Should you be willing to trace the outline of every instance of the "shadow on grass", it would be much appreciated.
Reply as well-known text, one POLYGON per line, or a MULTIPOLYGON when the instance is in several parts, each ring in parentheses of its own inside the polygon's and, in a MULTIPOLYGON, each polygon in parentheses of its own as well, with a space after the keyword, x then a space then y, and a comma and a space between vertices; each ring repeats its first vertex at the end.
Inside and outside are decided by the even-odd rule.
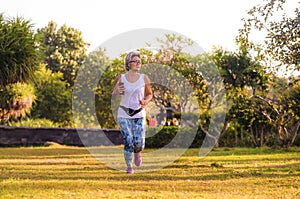
MULTIPOLYGON (((161 169, 154 171, 142 173, 138 173, 139 169, 136 169, 137 173, 130 175, 125 175, 125 166, 123 171, 116 170, 109 168, 95 160, 86 149, 82 148, 15 148, 0 150, 0 180, 16 179, 25 180, 45 180, 43 181, 54 180, 62 181, 71 180, 81 180, 88 181, 92 180, 99 181, 124 181, 128 180, 149 181, 158 181, 162 180, 169 181, 179 181, 192 180, 196 181, 215 180, 224 180, 244 178, 257 178, 262 179, 266 178, 277 179, 291 177, 300 176, 300 171, 299 156, 291 157, 270 157, 262 159, 256 159, 250 156, 249 159, 240 160, 233 156, 229 159, 221 159, 221 162, 214 159, 210 159, 216 152, 216 157, 221 153, 225 156, 222 150, 213 152, 203 163, 195 159, 190 159, 186 156, 193 156, 198 153, 198 149, 192 149, 180 159, 169 165, 161 169), (281 163, 276 164, 277 159, 281 159, 281 163), (48 157, 53 160, 47 162, 48 157), (244 166, 248 164, 254 166, 244 166), (256 166, 252 163, 258 163, 256 166), (8 163, 5 162, 7 159, 8 163)), ((240 153, 246 154, 246 149, 241 149, 243 152, 225 150, 225 154, 240 153)), ((276 151, 272 151, 266 150, 269 152, 263 153, 259 153, 266 155, 270 154, 275 154, 276 151)), ((295 149, 291 149, 287 152, 298 152, 299 148, 295 149)), ((248 150, 248 154, 253 152, 248 150)))
POLYGON ((119 181, 131 179, 142 181, 152 181, 161 180, 172 181, 193 180, 197 181, 214 180, 225 180, 243 178, 273 178, 275 179, 299 176, 299 165, 294 164, 295 168, 291 167, 281 167, 281 169, 275 167, 269 168, 264 167, 256 168, 237 168, 239 169, 219 167, 221 168, 203 165, 192 167, 187 165, 175 166, 170 166, 166 168, 151 172, 145 173, 137 173, 132 175, 128 175, 124 172, 111 169, 104 167, 91 167, 87 166, 80 169, 54 169, 50 171, 48 170, 38 170, 24 169, 20 170, 12 169, 1 169, 1 173, 0 180, 10 179, 13 178, 27 180, 59 180, 63 181, 68 180, 84 180, 88 181, 92 180, 119 181))

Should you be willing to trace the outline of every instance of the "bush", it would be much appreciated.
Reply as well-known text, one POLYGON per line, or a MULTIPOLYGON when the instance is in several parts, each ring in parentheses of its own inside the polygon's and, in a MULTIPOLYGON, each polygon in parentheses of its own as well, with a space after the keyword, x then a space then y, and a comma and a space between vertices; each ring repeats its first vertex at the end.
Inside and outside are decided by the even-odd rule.
POLYGON ((46 69, 44 65, 40 65, 40 69, 35 72, 36 79, 35 81, 37 100, 32 110, 31 115, 32 118, 45 118, 55 122, 63 124, 64 123, 69 124, 72 120, 72 103, 71 99, 72 91, 68 86, 67 81, 62 81, 63 75, 62 73, 54 73, 50 70, 46 69))
POLYGON ((23 120, 10 122, 8 124, 9 126, 26 127, 59 127, 59 124, 52 121, 48 119, 30 119, 28 118, 23 120))
POLYGON ((35 90, 32 84, 22 83, 18 83, 10 84, 6 86, 0 86, 0 121, 1 123, 5 123, 11 119, 15 119, 16 120, 20 118, 25 116, 30 113, 32 106, 36 98, 35 94, 35 90))
POLYGON ((191 148, 200 147, 202 143, 204 137, 202 132, 198 130, 197 131, 196 135, 193 135, 196 129, 189 127, 164 126, 158 133, 154 133, 158 130, 155 128, 150 128, 147 130, 146 145, 147 148, 161 148, 166 146, 172 148, 191 148), (154 136, 149 136, 152 135, 154 136))

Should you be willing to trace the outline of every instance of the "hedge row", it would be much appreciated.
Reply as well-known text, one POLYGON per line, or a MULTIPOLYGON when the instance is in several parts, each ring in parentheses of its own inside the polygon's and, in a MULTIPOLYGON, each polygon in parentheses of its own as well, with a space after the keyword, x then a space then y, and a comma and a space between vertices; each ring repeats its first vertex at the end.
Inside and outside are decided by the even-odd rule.
MULTIPOLYGON (((146 148, 157 148, 168 147, 173 148, 171 147, 192 148, 198 148, 202 146, 203 141, 205 137, 205 133, 200 130, 200 128, 183 127, 169 126, 165 126, 161 128, 148 128, 146 134, 146 148)), ((239 139, 237 143, 234 133, 229 132, 223 136, 218 141, 220 147, 256 147, 252 141, 248 135, 243 139, 239 139)), ((294 143, 294 146, 300 146, 300 134, 298 134, 294 143)), ((214 139, 208 139, 210 146, 214 144, 214 139)), ((266 146, 272 146, 271 144, 266 146)))
POLYGON ((165 126, 161 129, 157 128, 150 128, 147 130, 146 139, 146 147, 149 148, 154 148, 171 147, 169 148, 176 147, 187 148, 192 147, 192 148, 196 147, 200 147, 203 141, 204 137, 203 133, 197 129, 196 128, 184 127, 169 126, 165 126))

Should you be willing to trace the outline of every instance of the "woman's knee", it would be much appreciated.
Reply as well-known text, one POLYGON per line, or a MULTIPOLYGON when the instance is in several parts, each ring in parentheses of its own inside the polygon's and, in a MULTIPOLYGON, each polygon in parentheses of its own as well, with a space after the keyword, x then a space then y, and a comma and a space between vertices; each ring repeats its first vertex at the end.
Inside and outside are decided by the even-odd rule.
POLYGON ((135 144, 133 148, 134 153, 137 153, 143 151, 144 147, 143 145, 137 145, 135 144))

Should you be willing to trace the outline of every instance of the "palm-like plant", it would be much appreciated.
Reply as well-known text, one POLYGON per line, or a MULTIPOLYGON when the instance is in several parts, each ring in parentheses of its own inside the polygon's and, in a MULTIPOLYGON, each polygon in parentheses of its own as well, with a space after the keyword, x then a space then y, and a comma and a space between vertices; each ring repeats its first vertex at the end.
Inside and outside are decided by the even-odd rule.
POLYGON ((25 81, 33 78, 35 68, 37 67, 40 60, 39 52, 36 43, 36 39, 30 21, 24 20, 23 18, 19 17, 8 19, 4 19, 3 14, 0 14, 0 90, 0 122, 5 121, 12 117, 17 118, 22 115, 31 108, 34 97, 34 91, 29 84, 27 90, 25 81))
POLYGON ((33 71, 37 66, 39 62, 39 54, 37 46, 35 40, 35 35, 32 29, 30 22, 19 17, 5 20, 2 14, 0 16, 0 75, 0 85, 5 86, 8 84, 19 82, 23 82, 34 76, 33 75, 33 71))

